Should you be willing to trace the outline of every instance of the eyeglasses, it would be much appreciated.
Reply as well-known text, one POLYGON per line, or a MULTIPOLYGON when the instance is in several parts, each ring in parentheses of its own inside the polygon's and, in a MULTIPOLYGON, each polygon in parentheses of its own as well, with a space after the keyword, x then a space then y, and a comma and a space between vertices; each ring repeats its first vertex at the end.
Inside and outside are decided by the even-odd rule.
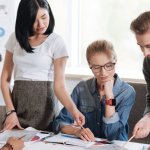
POLYGON ((113 70, 116 63, 108 62, 110 63, 106 63, 106 64, 102 66, 98 65, 93 65, 89 68, 95 73, 97 73, 102 71, 102 67, 103 68, 107 71, 109 71, 113 70))

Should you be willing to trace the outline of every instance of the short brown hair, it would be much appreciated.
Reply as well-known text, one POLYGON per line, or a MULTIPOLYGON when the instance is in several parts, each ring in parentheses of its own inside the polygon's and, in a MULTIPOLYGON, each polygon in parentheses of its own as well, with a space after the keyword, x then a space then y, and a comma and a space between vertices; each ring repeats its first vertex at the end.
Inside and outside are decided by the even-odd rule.
POLYGON ((141 14, 135 19, 131 22, 130 29, 136 34, 144 34, 146 32, 150 29, 150 11, 147 11, 141 14))
POLYGON ((117 62, 115 61, 117 61, 117 57, 112 44, 111 42, 104 40, 98 40, 93 42, 87 47, 86 56, 88 62, 89 64, 90 58, 91 56, 97 53, 101 53, 102 52, 107 54, 112 60, 113 61, 117 62))

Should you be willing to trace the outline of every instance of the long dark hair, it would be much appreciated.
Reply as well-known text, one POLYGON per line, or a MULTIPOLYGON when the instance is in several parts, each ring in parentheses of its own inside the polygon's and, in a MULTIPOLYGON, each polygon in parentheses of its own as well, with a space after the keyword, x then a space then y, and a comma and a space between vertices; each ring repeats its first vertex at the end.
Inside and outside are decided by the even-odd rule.
POLYGON ((15 30, 16 37, 22 49, 23 48, 26 52, 31 53, 33 53, 33 49, 30 45, 28 39, 30 36, 34 35, 33 26, 34 23, 36 18, 37 13, 39 8, 44 8, 48 10, 50 19, 48 28, 44 34, 48 35, 52 33, 54 28, 55 22, 53 14, 49 4, 46 0, 21 0, 18 8, 16 21, 15 30))

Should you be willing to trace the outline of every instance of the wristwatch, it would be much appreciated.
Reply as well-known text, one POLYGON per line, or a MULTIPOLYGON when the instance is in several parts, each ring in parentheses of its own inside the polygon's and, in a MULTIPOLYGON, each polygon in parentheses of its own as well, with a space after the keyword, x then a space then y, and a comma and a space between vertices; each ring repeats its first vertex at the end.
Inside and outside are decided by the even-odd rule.
POLYGON ((6 116, 8 116, 14 112, 17 112, 14 110, 10 110, 6 112, 6 116))
POLYGON ((107 99, 109 100, 105 100, 105 104, 111 106, 116 106, 116 99, 107 99))

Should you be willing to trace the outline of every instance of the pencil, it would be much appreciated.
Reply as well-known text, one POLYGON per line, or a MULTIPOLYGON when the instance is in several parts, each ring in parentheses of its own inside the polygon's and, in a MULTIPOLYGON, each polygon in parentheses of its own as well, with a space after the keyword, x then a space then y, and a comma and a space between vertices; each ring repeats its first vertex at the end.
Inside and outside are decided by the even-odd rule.
POLYGON ((83 129, 85 128, 81 125, 75 124, 73 122, 72 126, 77 127, 81 127, 79 128, 83 129))
POLYGON ((20 137, 17 139, 21 139, 25 137, 27 135, 24 135, 20 137))
POLYGON ((39 140, 42 141, 43 141, 53 136, 51 135, 44 137, 39 140))
POLYGON ((80 129, 84 129, 85 128, 81 125, 78 125, 82 128, 80 129))

